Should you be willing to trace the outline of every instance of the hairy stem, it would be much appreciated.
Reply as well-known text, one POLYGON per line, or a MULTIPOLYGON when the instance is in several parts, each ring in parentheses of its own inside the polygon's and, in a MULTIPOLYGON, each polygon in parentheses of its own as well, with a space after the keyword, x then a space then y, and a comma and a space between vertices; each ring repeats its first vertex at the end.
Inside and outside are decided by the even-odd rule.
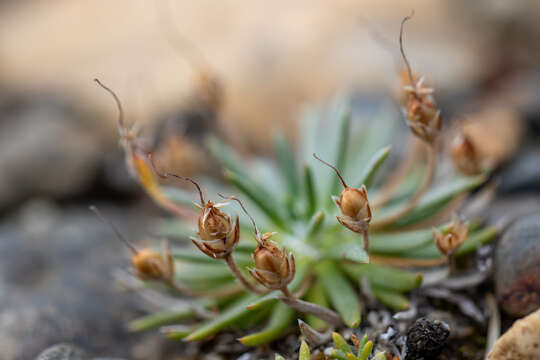
POLYGON ((415 194, 403 206, 387 216, 371 223, 370 228, 373 229, 379 229, 389 224, 390 224, 404 216, 414 208, 429 188, 434 178, 436 166, 436 152, 435 145, 428 145, 427 153, 428 159, 427 168, 422 185, 419 188, 415 194))
POLYGON ((244 275, 241 271, 233 258, 231 253, 224 258, 228 266, 233 274, 241 283, 245 289, 251 292, 258 294, 266 294, 267 291, 258 288, 251 283, 244 275))
POLYGON ((320 306, 316 304, 300 300, 291 293, 285 285, 281 290, 285 296, 280 298, 280 300, 293 309, 299 312, 304 313, 311 314, 325 321, 329 324, 336 326, 340 326, 343 325, 343 321, 339 315, 335 312, 327 308, 320 306))

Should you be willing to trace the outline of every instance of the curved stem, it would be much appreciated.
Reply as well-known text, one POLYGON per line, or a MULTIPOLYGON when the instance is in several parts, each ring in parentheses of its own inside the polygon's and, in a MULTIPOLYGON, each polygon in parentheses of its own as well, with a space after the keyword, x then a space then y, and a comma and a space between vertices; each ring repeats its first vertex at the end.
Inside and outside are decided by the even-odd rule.
POLYGON ((279 299, 288 306, 295 310, 299 312, 313 315, 325 321, 329 324, 336 326, 340 326, 343 325, 343 321, 339 315, 335 312, 325 307, 312 303, 300 300, 291 293, 286 286, 280 289, 283 293, 285 295, 279 299))
POLYGON ((224 259, 233 274, 241 283, 245 289, 251 292, 258 294, 266 294, 268 291, 260 289, 253 285, 244 275, 241 271, 233 258, 232 254, 228 254, 224 259))
POLYGON ((408 149, 406 157, 401 162, 398 167, 382 187, 381 191, 376 197, 372 203, 372 208, 376 209, 380 208, 391 200, 392 197, 398 189, 400 184, 401 184, 414 165, 418 157, 419 151, 419 143, 413 135, 410 135, 408 149))
POLYGON ((427 168, 422 185, 420 187, 415 194, 411 197, 407 203, 402 206, 402 207, 386 217, 378 220, 371 223, 370 228, 373 229, 379 229, 401 218, 414 208, 429 188, 434 178, 436 166, 436 151, 435 146, 430 144, 427 153, 428 159, 427 168))
POLYGON ((363 240, 363 246, 365 251, 368 252, 369 252, 370 243, 369 236, 369 231, 367 228, 366 230, 362 232, 363 240))

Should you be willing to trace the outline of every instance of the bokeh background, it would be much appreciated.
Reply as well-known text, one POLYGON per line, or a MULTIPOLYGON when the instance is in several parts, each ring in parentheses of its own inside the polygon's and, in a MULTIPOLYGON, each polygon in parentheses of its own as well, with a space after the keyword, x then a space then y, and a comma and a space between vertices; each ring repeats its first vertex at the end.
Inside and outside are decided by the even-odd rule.
POLYGON ((59 342, 72 342, 95 354, 140 359, 164 359, 189 350, 163 340, 159 334, 129 335, 123 325, 143 310, 134 297, 114 286, 112 271, 128 262, 124 250, 86 208, 94 202, 130 236, 149 233, 149 221, 157 211, 127 174, 118 142, 115 106, 110 97, 91 80, 97 77, 117 92, 123 103, 127 121, 141 124, 150 147, 163 149, 160 161, 187 174, 219 175, 219 170, 206 157, 201 144, 207 134, 219 135, 247 155, 268 155, 273 130, 284 129, 293 145, 297 134, 296 120, 307 104, 324 104, 337 93, 353 92, 360 106, 370 106, 393 93, 401 64, 397 39, 401 19, 414 9, 416 15, 406 28, 405 47, 414 70, 427 75, 446 118, 471 117, 483 124, 476 134, 486 150, 496 152, 506 164, 501 171, 501 198, 519 204, 536 202, 540 185, 540 147, 537 135, 540 125, 540 5, 536 0, 417 0, 413 1, 319 0, 278 1, 202 0, 3 0, 0 4, 0 270, 0 360, 33 359, 43 348, 59 342), (218 99, 200 99, 209 80, 201 77, 201 70, 218 81, 218 99), (175 135, 173 141, 166 136, 171 130, 175 135))

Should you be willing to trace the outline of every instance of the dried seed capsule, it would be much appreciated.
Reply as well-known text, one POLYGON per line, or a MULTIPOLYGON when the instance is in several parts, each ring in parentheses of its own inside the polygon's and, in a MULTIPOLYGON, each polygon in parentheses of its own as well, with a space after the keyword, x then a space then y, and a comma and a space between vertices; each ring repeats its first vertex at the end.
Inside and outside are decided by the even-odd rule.
POLYGON ((469 176, 475 175, 481 172, 481 167, 478 155, 475 146, 467 135, 463 133, 459 133, 453 140, 451 146, 451 158, 456 169, 463 174, 469 176))
POLYGON ((142 280, 161 280, 172 281, 174 274, 174 262, 169 248, 165 245, 163 254, 161 254, 152 249, 147 248, 139 250, 132 258, 132 262, 136 275, 142 280))
POLYGON ((259 237, 259 244, 253 254, 253 259, 255 264, 255 268, 249 270, 250 274, 260 283, 264 286, 270 289, 284 289, 293 280, 295 273, 295 264, 294 257, 292 253, 287 254, 285 247, 281 250, 272 242, 268 240, 274 233, 265 233, 259 237))
POLYGON ((409 77, 409 85, 404 86, 405 93, 407 93, 406 100, 405 112, 407 124, 413 133, 422 140, 428 143, 433 143, 438 136, 441 130, 442 124, 440 112, 436 105, 432 94, 434 89, 423 86, 424 78, 422 77, 417 81, 413 74, 409 63, 403 49, 403 29, 405 22, 412 18, 412 14, 402 20, 399 39, 401 53, 406 66, 409 77))
POLYGON ((231 223, 230 217, 218 209, 221 207, 227 205, 227 203, 217 203, 215 204, 210 201, 206 202, 202 201, 201 212, 198 221, 198 233, 199 238, 192 238, 193 243, 202 251, 209 256, 215 258, 223 258, 231 253, 235 248, 239 240, 239 221, 237 216, 234 226, 231 223))
POLYGON ((321 159, 314 153, 313 155, 315 158, 335 171, 342 183, 344 188, 339 197, 332 197, 335 203, 342 213, 342 216, 336 216, 337 220, 344 226, 354 232, 363 234, 365 243, 364 246, 367 250, 369 246, 366 236, 372 216, 366 188, 364 185, 359 189, 348 187, 337 168, 321 159))
POLYGON ((444 233, 434 228, 433 234, 436 245, 441 252, 443 254, 448 257, 453 255, 458 248, 466 241, 468 235, 469 227, 469 222, 458 218, 459 217, 454 216, 452 223, 449 230, 444 233))

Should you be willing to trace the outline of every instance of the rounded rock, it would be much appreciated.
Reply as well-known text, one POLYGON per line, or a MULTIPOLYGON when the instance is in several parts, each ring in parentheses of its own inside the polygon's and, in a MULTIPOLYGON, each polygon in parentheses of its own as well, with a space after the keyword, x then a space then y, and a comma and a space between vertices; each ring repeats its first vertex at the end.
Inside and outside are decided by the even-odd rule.
POLYGON ((495 284, 497 297, 503 309, 510 315, 519 316, 527 315, 540 307, 540 212, 522 218, 510 227, 497 245, 495 256, 495 284))

